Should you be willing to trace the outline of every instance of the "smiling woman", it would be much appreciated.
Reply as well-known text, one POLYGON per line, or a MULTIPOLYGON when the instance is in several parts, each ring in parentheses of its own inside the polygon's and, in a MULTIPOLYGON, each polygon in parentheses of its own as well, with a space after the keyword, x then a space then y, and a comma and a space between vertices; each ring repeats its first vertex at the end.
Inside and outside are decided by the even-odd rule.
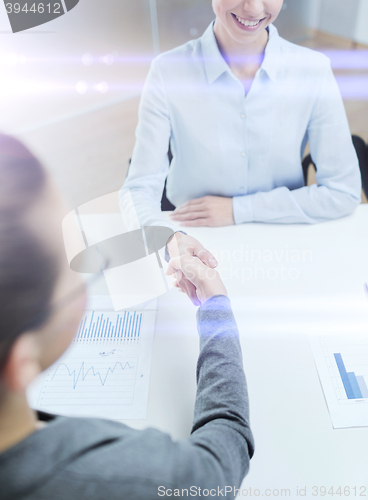
MULTIPOLYGON (((122 189, 129 188, 142 225, 168 225, 177 232, 180 226, 219 226, 255 222, 278 223, 315 223, 349 215, 360 202, 361 182, 358 164, 342 100, 327 57, 320 53, 291 43, 281 38, 273 24, 283 5, 283 0, 213 0, 212 5, 216 17, 201 37, 160 55, 153 61, 141 99, 135 145, 128 177, 122 189), (305 186, 301 159, 308 142, 317 172, 317 184, 305 186), (166 177, 167 198, 176 207, 169 221, 160 214, 160 201, 166 177), (168 156, 169 145, 172 156, 170 170, 168 156)), ((209 256, 200 244, 185 234, 177 233, 176 238, 182 253, 201 254, 204 262, 210 265, 209 256)))
POLYGON ((266 18, 258 19, 254 20, 248 19, 244 19, 234 14, 232 14, 235 20, 241 25, 241 29, 244 29, 248 28, 247 31, 255 31, 261 24, 266 18))
POLYGON ((237 26, 244 31, 254 33, 258 30, 264 29, 277 18, 283 4, 283 0, 277 0, 246 2, 241 2, 229 0, 225 1, 221 0, 213 0, 212 4, 216 17, 216 25, 221 24, 235 40, 239 35, 239 31, 233 26, 237 26))

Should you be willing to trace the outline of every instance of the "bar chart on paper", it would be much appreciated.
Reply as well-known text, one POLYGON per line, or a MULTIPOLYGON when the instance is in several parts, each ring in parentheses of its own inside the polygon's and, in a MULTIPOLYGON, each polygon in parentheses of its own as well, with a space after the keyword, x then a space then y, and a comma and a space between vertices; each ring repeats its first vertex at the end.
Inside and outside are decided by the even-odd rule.
POLYGON ((74 342, 79 343, 114 341, 139 342, 142 320, 142 312, 133 312, 123 311, 122 313, 106 312, 99 312, 93 311, 86 315, 81 322, 74 342))
MULTIPOLYGON (((339 375, 337 378, 337 382, 342 382, 344 390, 343 391, 337 386, 340 385, 336 382, 335 386, 337 391, 339 392, 338 397, 340 402, 347 400, 363 399, 368 398, 368 391, 365 377, 362 375, 358 375, 353 371, 348 372, 343 359, 341 353, 334 353, 334 358, 338 369, 339 375)), ((332 370, 335 366, 331 363, 330 366, 332 370)), ((355 355, 361 357, 360 353, 355 355)), ((355 366, 363 366, 358 364, 355 366)), ((367 367, 367 373, 368 371, 368 365, 367 367)))
POLYGON ((367 336, 323 336, 310 338, 312 348, 318 372, 325 395, 334 428, 368 426, 368 333, 367 336))
POLYGON ((132 419, 145 418, 148 394, 152 346, 156 311, 150 310, 116 312, 110 311, 86 311, 72 344, 63 356, 40 376, 28 393, 32 408, 52 413, 71 416, 92 416, 116 419, 132 419))

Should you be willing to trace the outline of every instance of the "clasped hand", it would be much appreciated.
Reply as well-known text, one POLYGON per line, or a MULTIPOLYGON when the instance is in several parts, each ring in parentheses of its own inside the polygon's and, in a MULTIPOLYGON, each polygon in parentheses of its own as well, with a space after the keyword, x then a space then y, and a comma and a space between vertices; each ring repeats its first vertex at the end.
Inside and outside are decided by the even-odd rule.
POLYGON ((182 226, 212 226, 210 227, 233 225, 234 223, 232 198, 217 196, 213 196, 209 195, 201 198, 190 200, 174 210, 170 215, 172 220, 180 222, 182 226))
POLYGON ((193 237, 179 233, 175 233, 174 237, 167 245, 168 251, 171 258, 166 273, 168 275, 175 275, 175 286, 181 291, 186 293, 193 303, 195 305, 199 306, 214 295, 227 295, 226 289, 222 282, 218 272, 214 269, 217 265, 217 262, 213 255, 207 250, 193 237))

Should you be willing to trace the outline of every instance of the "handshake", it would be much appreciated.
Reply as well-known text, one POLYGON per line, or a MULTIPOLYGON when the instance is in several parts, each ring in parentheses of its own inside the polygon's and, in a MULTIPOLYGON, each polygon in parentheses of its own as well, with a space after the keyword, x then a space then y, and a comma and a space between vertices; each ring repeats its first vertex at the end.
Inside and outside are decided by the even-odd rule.
POLYGON ((212 297, 216 295, 223 295, 227 296, 227 291, 218 273, 214 268, 217 266, 217 262, 213 255, 200 244, 196 239, 179 232, 174 234, 173 238, 167 243, 167 247, 170 257, 169 265, 166 271, 166 275, 175 275, 175 280, 174 285, 182 292, 186 293, 193 303, 195 305, 199 306, 212 297))

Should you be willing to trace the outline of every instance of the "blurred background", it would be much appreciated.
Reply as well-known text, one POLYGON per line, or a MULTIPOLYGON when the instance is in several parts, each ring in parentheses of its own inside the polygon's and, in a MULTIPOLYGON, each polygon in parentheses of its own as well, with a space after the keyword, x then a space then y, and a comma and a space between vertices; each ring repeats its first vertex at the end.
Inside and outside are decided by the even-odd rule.
MULTIPOLYGON (((54 176, 71 206, 75 207, 94 198, 119 189, 123 183, 134 144, 134 137, 140 93, 152 58, 159 53, 199 37, 214 18, 210 0, 80 0, 79 4, 69 13, 49 23, 24 32, 13 34, 4 8, 0 7, 0 130, 14 134, 26 142, 42 159, 54 176)), ((281 35, 290 41, 322 51, 329 56, 344 100, 351 130, 368 142, 368 0, 286 0, 276 24, 281 35)), ((312 172, 308 183, 315 182, 312 172)))

